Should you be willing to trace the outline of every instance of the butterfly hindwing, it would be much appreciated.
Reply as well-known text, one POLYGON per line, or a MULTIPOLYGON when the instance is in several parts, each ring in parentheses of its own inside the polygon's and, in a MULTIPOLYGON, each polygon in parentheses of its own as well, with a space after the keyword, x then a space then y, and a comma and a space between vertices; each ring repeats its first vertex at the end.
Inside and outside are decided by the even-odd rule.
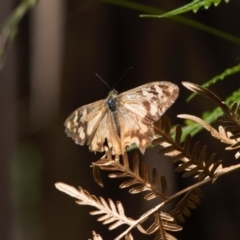
POLYGON ((120 139, 118 135, 117 126, 115 122, 114 117, 112 113, 108 108, 103 118, 98 127, 91 142, 89 147, 91 151, 100 151, 100 152, 104 151, 103 146, 105 142, 105 139, 107 139, 108 146, 112 149, 112 152, 115 156, 115 154, 120 155, 122 152, 120 144, 120 139))

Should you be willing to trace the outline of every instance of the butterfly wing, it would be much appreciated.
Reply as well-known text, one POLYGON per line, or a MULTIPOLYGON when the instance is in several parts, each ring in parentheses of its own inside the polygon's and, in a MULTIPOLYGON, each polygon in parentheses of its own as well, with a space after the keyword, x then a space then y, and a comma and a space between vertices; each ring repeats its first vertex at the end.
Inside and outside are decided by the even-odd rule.
POLYGON ((66 134, 74 140, 76 144, 85 145, 85 144, 89 145, 89 149, 94 152, 98 151, 100 152, 104 151, 103 146, 106 138, 110 148, 111 146, 113 154, 121 154, 120 140, 117 134, 116 126, 112 112, 109 109, 106 103, 106 100, 102 100, 83 106, 75 110, 66 120, 64 124, 66 128, 66 134))
POLYGON ((135 143, 138 146, 142 153, 144 153, 146 146, 150 144, 154 137, 153 123, 159 119, 160 117, 172 104, 176 99, 178 95, 178 88, 176 85, 169 82, 153 82, 141 86, 118 95, 116 99, 116 111, 110 111, 108 104, 108 99, 98 101, 81 107, 76 110, 69 116, 65 122, 66 130, 67 135, 71 137, 78 144, 83 145, 88 144, 90 150, 95 152, 97 151, 101 152, 104 151, 103 147, 106 139, 113 154, 123 154, 126 150, 127 147, 135 143))
POLYGON ((89 147, 90 151, 100 151, 100 152, 104 151, 103 147, 104 145, 105 139, 107 139, 107 143, 109 148, 110 148, 113 155, 118 154, 116 155, 121 155, 122 153, 120 142, 120 139, 117 133, 117 126, 114 117, 114 113, 112 113, 110 109, 107 108, 106 113, 99 124, 98 128, 96 130, 95 134, 89 147))
POLYGON ((154 138, 153 123, 159 119, 165 112, 174 102, 178 96, 179 91, 178 87, 174 84, 169 82, 153 82, 141 86, 126 92, 119 94, 117 99, 118 101, 118 118, 120 130, 120 138, 122 151, 125 151, 127 147, 135 143, 143 154, 148 144, 149 145, 154 138))

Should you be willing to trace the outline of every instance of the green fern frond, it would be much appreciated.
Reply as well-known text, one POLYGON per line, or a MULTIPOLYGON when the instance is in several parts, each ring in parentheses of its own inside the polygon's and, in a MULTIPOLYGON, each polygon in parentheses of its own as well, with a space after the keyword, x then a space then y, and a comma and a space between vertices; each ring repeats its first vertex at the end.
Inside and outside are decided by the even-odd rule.
MULTIPOLYGON (((199 22, 192 20, 186 18, 182 16, 175 16, 171 18, 168 18, 172 21, 175 21, 192 27, 208 33, 236 44, 240 46, 240 40, 239 38, 235 36, 217 29, 203 24, 199 22)), ((98 1, 123 7, 137 11, 143 12, 149 14, 142 14, 138 17, 145 17, 160 18, 157 16, 166 12, 157 8, 156 8, 130 1, 122 0, 98 0, 98 1)))
MULTIPOLYGON (((235 66, 224 70, 222 73, 214 77, 202 85, 202 87, 206 88, 218 82, 219 81, 224 80, 226 77, 236 73, 240 72, 240 64, 239 64, 235 66)), ((188 97, 187 101, 189 101, 197 94, 195 93, 192 94, 188 97)), ((236 99, 233 101, 237 101, 236 99)))
MULTIPOLYGON (((156 17, 162 18, 166 17, 170 17, 181 14, 186 12, 193 11, 195 14, 200 8, 204 8, 207 9, 213 4, 215 7, 219 5, 222 0, 195 0, 190 3, 176 9, 168 12, 161 15, 157 15, 156 17)), ((230 2, 228 1, 230 0, 225 0, 226 3, 230 2)), ((146 15, 144 16, 148 16, 150 15, 146 15)))
POLYGON ((0 30, 0 69, 1 69, 4 63, 6 55, 6 53, 11 43, 16 35, 18 31, 18 24, 25 14, 37 4, 38 0, 23 0, 19 5, 11 14, 6 20, 0 30))

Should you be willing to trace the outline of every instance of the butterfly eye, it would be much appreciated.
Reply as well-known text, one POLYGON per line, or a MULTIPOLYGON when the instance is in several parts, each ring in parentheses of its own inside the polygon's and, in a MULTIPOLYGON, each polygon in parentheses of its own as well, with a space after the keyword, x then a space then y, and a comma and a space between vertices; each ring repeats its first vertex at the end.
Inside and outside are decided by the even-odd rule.
POLYGON ((125 147, 125 151, 127 151, 129 149, 129 145, 126 145, 125 147))

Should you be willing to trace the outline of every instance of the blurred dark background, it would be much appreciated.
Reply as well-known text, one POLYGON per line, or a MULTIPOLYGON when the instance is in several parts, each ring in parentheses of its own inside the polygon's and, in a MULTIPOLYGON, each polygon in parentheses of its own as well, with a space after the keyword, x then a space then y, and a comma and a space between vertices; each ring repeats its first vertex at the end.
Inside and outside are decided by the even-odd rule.
MULTIPOLYGON (((147 202, 142 200, 143 195, 129 195, 127 190, 119 190, 118 186, 122 181, 108 179, 106 173, 102 174, 106 188, 100 188, 93 180, 90 163, 99 159, 102 155, 89 152, 87 147, 77 146, 64 132, 63 122, 71 112, 80 106, 106 97, 109 90, 94 74, 98 73, 111 87, 129 67, 133 67, 116 87, 121 92, 152 81, 165 80, 178 84, 180 88, 180 97, 167 113, 173 123, 182 123, 175 115, 182 113, 188 113, 200 116, 203 111, 211 111, 215 106, 207 100, 198 96, 189 105, 185 101, 190 92, 181 86, 182 80, 201 84, 228 68, 238 64, 240 59, 240 45, 170 19, 160 19, 138 18, 141 12, 102 2, 71 0, 66 1, 50 0, 40 0, 38 5, 20 22, 18 35, 9 49, 5 64, 0 73, 0 202, 0 239, 23 240, 72 240, 92 238, 91 231, 96 230, 105 240, 114 239, 124 226, 115 231, 107 232, 107 227, 96 221, 96 217, 88 215, 93 208, 75 205, 74 199, 56 190, 54 184, 60 181, 75 186, 80 186, 94 195, 121 201, 126 208, 126 215, 135 219, 159 201, 147 202)), ((202 188, 205 194, 202 203, 183 226, 183 231, 177 234, 178 239, 205 240, 240 239, 239 172, 235 172, 218 179, 214 185, 208 184, 202 188)), ((217 7, 211 7, 209 11, 201 10, 196 14, 187 12, 184 16, 233 35, 240 38, 240 29, 238 25, 240 18, 240 5, 238 1, 230 1, 227 5, 224 1, 217 7)), ((182 180, 180 174, 175 174, 171 161, 157 154, 158 149, 148 149, 145 158, 151 168, 156 167, 161 175, 165 175, 168 181, 170 195, 190 183, 182 180)), ((232 152, 225 154, 224 146, 209 138, 208 134, 204 132, 195 137, 210 146, 211 152, 218 152, 218 158, 224 159, 224 166, 237 163, 232 152)), ((224 99, 240 86, 239 74, 236 74, 210 89, 224 99)), ((164 10, 170 10, 187 3, 187 1, 161 1, 152 0, 137 2, 164 10)), ((2 0, 0 4, 0 25, 7 18, 20 1, 2 0)), ((136 239, 153 239, 153 236, 136 235, 136 239)))

